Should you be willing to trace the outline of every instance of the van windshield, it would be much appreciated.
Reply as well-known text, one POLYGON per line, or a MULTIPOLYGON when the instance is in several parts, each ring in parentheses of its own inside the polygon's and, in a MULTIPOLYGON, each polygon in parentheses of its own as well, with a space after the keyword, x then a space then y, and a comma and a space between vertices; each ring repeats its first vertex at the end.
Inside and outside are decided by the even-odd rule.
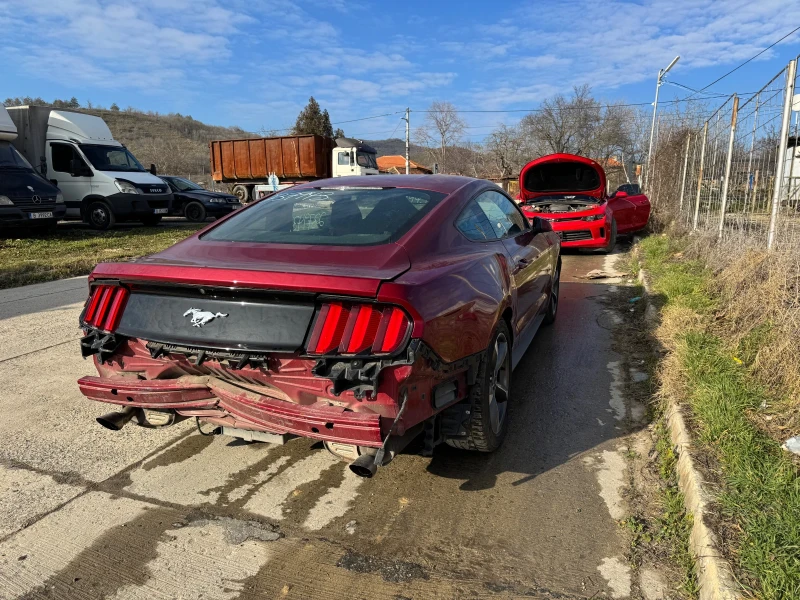
POLYGON ((99 171, 144 172, 145 170, 137 160, 125 147, 119 146, 110 146, 90 144, 80 144, 80 148, 83 153, 92 164, 95 169, 99 171))
POLYGON ((356 187, 320 188, 282 191, 234 215, 204 235, 201 239, 214 241, 280 243, 320 245, 375 245, 394 242, 416 225, 446 195, 438 192, 405 188, 360 188, 356 187))
POLYGON ((4 141, 0 141, 0 169, 21 169, 33 171, 33 168, 23 156, 12 146, 10 142, 4 141))

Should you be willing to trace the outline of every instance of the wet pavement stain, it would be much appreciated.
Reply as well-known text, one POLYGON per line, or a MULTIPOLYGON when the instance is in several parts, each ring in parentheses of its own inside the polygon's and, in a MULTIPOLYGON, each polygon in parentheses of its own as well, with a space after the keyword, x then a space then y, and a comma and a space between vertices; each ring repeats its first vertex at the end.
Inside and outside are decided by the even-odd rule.
POLYGON ((124 586, 145 584, 151 578, 146 564, 157 558, 157 545, 164 534, 181 515, 176 510, 161 508, 149 508, 132 520, 111 528, 82 551, 62 569, 44 582, 41 586, 22 596, 16 600, 37 600, 45 598, 104 598, 112 596, 124 586))
POLYGON ((213 442, 214 436, 194 435, 189 435, 158 455, 147 461, 142 464, 141 469, 145 471, 149 471, 159 467, 163 467, 176 464, 185 461, 206 448, 213 442))

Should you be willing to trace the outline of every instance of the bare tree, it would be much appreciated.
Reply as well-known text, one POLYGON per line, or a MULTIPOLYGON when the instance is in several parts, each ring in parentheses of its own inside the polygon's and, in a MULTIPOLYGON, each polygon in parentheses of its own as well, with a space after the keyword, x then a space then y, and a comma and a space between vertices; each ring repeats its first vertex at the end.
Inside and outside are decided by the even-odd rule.
POLYGON ((512 127, 502 124, 487 137, 485 147, 489 160, 500 178, 508 177, 519 172, 520 168, 533 157, 530 146, 527 142, 526 136, 522 132, 519 127, 512 127))
POLYGON ((426 148, 433 161, 439 163, 440 172, 448 172, 447 157, 448 148, 457 144, 462 136, 466 125, 463 119, 459 116, 455 106, 448 102, 441 102, 437 101, 432 103, 428 109, 423 125, 416 130, 414 136, 416 143, 426 148))

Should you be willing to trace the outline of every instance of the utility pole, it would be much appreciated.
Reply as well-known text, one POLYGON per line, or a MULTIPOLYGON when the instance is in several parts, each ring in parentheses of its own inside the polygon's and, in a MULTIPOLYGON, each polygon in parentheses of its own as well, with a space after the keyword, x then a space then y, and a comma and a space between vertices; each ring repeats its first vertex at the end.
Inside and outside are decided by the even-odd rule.
POLYGON ((405 150, 405 172, 408 176, 409 172, 409 149, 410 127, 410 108, 407 108, 405 112, 405 116, 403 119, 406 123, 405 150))
POLYGON ((668 66, 664 69, 659 70, 655 95, 653 115, 652 119, 648 154, 647 167, 645 173, 645 187, 651 180, 652 158, 653 145, 656 121, 657 108, 658 104, 659 92, 660 87, 663 83, 663 78, 667 73, 678 61, 681 56, 676 56, 668 66))

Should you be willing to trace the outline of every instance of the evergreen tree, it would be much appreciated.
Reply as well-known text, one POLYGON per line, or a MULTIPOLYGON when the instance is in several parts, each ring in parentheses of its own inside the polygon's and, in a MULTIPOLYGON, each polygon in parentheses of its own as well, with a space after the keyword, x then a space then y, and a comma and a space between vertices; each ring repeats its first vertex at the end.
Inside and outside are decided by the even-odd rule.
POLYGON ((118 105, 115 102, 111 104, 110 109, 110 110, 115 111, 119 111, 120 109, 118 105))
POLYGON ((315 134, 329 137, 333 137, 333 130, 327 110, 322 111, 318 103, 312 96, 304 109, 299 114, 292 130, 292 135, 315 134))
POLYGON ((80 104, 78 100, 74 95, 68 102, 67 105, 68 108, 74 108, 72 109, 80 108, 80 104))
POLYGON ((344 132, 341 128, 337 128, 334 133, 334 138, 336 139, 345 137, 345 133, 344 132))

